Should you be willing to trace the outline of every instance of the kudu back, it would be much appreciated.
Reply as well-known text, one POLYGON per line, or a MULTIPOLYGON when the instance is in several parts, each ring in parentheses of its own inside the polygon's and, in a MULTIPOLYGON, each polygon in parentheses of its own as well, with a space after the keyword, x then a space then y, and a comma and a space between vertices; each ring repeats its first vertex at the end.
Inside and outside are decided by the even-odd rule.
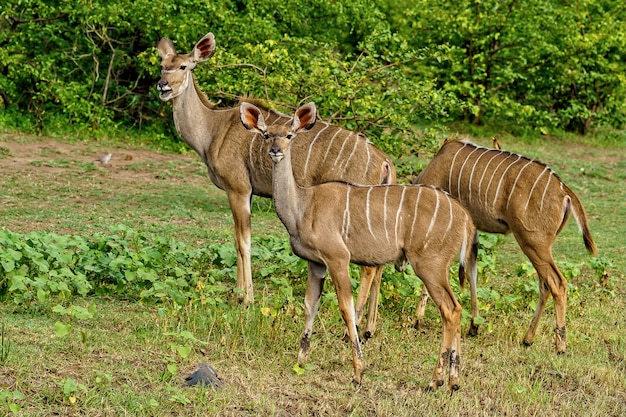
POLYGON ((368 265, 401 264, 408 260, 416 274, 424 283, 440 311, 443 325, 443 335, 437 363, 429 388, 434 389, 443 384, 447 372, 451 390, 458 389, 460 379, 460 332, 461 308, 449 284, 449 269, 460 249, 459 277, 463 282, 467 270, 471 280, 476 280, 477 231, 468 212, 458 201, 436 187, 416 185, 393 185, 359 186, 342 182, 331 182, 302 188, 294 177, 292 158, 301 133, 315 128, 315 103, 306 104, 297 110, 290 127, 266 124, 261 110, 245 102, 241 107, 241 121, 250 131, 262 134, 270 145, 268 151, 273 161, 273 200, 278 215, 290 235, 290 243, 294 253, 309 262, 308 282, 305 298, 305 326, 298 360, 301 364, 307 358, 314 319, 318 309, 325 275, 328 270, 336 290, 340 310, 346 325, 353 352, 354 380, 359 384, 365 367, 356 326, 354 303, 350 280, 349 263, 368 265))
MULTIPOLYGON (((476 145, 466 140, 447 140, 414 183, 433 185, 445 190, 460 200, 469 211, 476 226, 481 231, 493 233, 512 233, 521 248, 537 270, 539 281, 539 300, 529 328, 522 342, 527 345, 532 344, 538 323, 550 294, 554 299, 556 314, 556 352, 563 353, 566 349, 566 299, 567 281, 558 268, 552 256, 552 246, 572 213, 574 215, 587 250, 595 255, 597 251, 591 235, 585 210, 578 196, 545 164, 505 150, 491 149, 476 145)), ((476 326, 472 325, 472 333, 476 332, 476 326)), ((472 309, 478 310, 473 301, 472 309)))
MULTIPOLYGON (((240 122, 239 107, 219 109, 209 101, 197 84, 193 71, 197 64, 211 58, 216 48, 214 35, 209 33, 200 39, 188 54, 178 54, 171 39, 163 38, 158 44, 162 70, 157 87, 163 101, 172 101, 174 123, 182 139, 197 152, 207 166, 209 177, 215 185, 226 192, 234 220, 237 261, 237 287, 244 303, 253 302, 253 293, 250 258, 251 238, 251 200, 253 195, 272 197, 272 166, 267 155, 270 144, 259 136, 244 129, 240 122)), ((362 135, 321 121, 311 131, 304 133, 293 149, 294 172, 299 183, 308 185, 337 180, 358 184, 396 183, 395 169, 389 157, 377 148, 362 135)), ((273 110, 261 109, 267 124, 287 125, 291 123, 291 118, 273 110)), ((361 270, 364 276, 381 275, 381 268, 366 267, 361 270)))

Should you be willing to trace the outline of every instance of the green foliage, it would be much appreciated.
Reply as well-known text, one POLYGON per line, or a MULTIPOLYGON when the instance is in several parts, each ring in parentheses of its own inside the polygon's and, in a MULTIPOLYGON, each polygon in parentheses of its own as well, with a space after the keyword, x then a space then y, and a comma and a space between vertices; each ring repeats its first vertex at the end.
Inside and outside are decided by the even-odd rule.
POLYGON ((215 57, 196 71, 200 84, 213 100, 229 106, 248 94, 262 98, 289 112, 304 101, 316 100, 322 118, 363 132, 397 159, 416 154, 419 148, 436 149, 418 130, 460 120, 510 126, 512 130, 537 129, 545 133, 566 130, 585 133, 595 129, 620 137, 626 121, 626 65, 621 58, 626 53, 625 16, 620 0, 583 0, 573 5, 535 0, 509 1, 376 1, 282 0, 233 2, 171 1, 88 0, 74 1, 25 0, 7 4, 0 13, 0 125, 7 128, 48 133, 60 132, 105 135, 113 129, 141 130, 153 141, 169 148, 176 137, 168 104, 159 101, 154 87, 159 76, 159 58, 154 47, 161 37, 171 37, 181 53, 189 52, 200 37, 211 30, 216 35, 218 49, 215 57))

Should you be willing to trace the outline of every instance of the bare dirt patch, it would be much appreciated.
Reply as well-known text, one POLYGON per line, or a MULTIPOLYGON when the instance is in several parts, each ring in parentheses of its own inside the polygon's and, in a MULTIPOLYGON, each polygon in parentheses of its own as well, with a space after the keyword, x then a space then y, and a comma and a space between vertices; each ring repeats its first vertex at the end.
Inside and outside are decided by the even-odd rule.
POLYGON ((5 135, 0 137, 0 174, 11 172, 37 173, 37 175, 54 176, 73 171, 83 172, 98 171, 115 181, 159 181, 159 169, 166 170, 175 168, 178 174, 168 179, 176 181, 194 182, 199 185, 207 183, 208 177, 197 174, 203 171, 203 165, 195 153, 184 154, 162 153, 152 150, 133 148, 109 147, 84 142, 72 144, 61 142, 48 138, 37 138, 5 135), (109 153, 113 154, 107 164, 96 160, 109 153))

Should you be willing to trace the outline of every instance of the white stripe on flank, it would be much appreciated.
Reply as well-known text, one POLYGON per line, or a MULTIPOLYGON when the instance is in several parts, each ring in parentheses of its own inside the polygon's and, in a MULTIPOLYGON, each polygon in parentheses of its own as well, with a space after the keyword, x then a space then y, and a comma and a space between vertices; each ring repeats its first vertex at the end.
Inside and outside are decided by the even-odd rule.
POLYGON ((526 167, 533 164, 534 160, 531 160, 528 162, 521 168, 509 193, 505 210, 508 210, 509 204, 514 193, 515 188, 522 173, 526 167))
POLYGON ((444 195, 446 196, 449 206, 449 222, 445 233, 444 236, 447 236, 452 226, 453 220, 453 207, 451 197, 447 194, 444 195))
POLYGON ((356 135, 355 140, 354 146, 352 150, 352 151, 348 157, 342 161, 343 166, 344 165, 343 169, 340 170, 345 173, 345 172, 348 168, 351 159, 354 155, 357 149, 359 141, 359 135, 356 135))
POLYGON ((526 204, 524 208, 524 211, 526 211, 528 207, 530 201, 532 197, 532 194, 535 188, 535 187, 539 181, 539 180, 547 170, 548 172, 549 170, 550 169, 546 166, 542 172, 538 175, 530 190, 526 204))
POLYGON ((398 247, 398 232, 400 215, 402 208, 404 198, 406 190, 406 186, 402 185, 402 192, 396 215, 395 231, 395 235, 396 247, 398 247))
POLYGON ((372 230, 370 218, 370 194, 372 191, 374 187, 369 187, 366 198, 366 217, 368 229, 373 238, 375 236, 372 230))
POLYGON ((337 128, 337 130, 335 134, 332 137, 329 144, 328 144, 322 163, 325 161, 329 153, 329 152, 332 148, 333 143, 335 139, 339 134, 342 130, 339 128, 337 128))
POLYGON ((385 187, 384 199, 383 204, 383 220, 385 233, 387 241, 388 242, 389 242, 389 238, 387 226, 387 196, 389 188, 390 187, 385 187))
POLYGON ((419 190, 416 198, 413 217, 410 233, 410 245, 412 245, 413 239, 415 222, 418 214, 418 207, 421 193, 423 188, 419 185, 419 190))
POLYGON ((449 181, 448 186, 448 190, 452 193, 451 185, 452 175, 456 159, 459 153, 467 146, 468 146, 468 143, 464 143, 463 147, 459 148, 455 154, 453 158, 452 162, 450 166, 449 177, 448 175, 449 181))
POLYGON ((495 153, 489 160, 485 166, 484 170, 481 176, 481 178, 479 182, 478 195, 479 200, 481 199, 482 183, 482 182, 490 164, 496 157, 500 155, 501 151, 500 153, 495 153))
POLYGON ((367 178, 367 174, 369 169, 371 157, 368 141, 366 139, 365 144, 365 145, 367 156, 367 160, 365 166, 365 171, 364 178, 367 178))
POLYGON ((428 242, 429 235, 433 228, 437 218, 439 210, 439 195, 440 193, 435 190, 436 202, 436 204, 434 212, 428 229, 425 235, 424 240, 424 247, 422 248, 426 249, 428 242))
MULTIPOLYGON (((488 193, 493 179, 498 169, 509 157, 513 156, 513 154, 509 154, 504 158, 503 158, 493 171, 489 181, 486 189, 484 201, 488 201, 488 193)), ((502 150, 501 153, 503 153, 502 150)))
POLYGON ((312 153, 312 149, 314 144, 318 138, 322 135, 322 132, 330 126, 328 123, 322 122, 325 126, 319 131, 311 142, 309 146, 309 147, 303 173, 303 178, 307 178, 308 167, 309 161, 312 153))
MULTIPOLYGON (((472 186, 472 182, 475 171, 476 166, 481 158, 485 155, 488 154, 488 149, 484 148, 479 148, 484 151, 483 152, 475 161, 475 162, 471 169, 471 173, 468 185, 468 192, 469 190, 468 198, 468 202, 470 206, 471 204, 471 200, 472 194, 471 192, 473 187, 472 186)), ((480 194, 480 189, 479 192, 480 194)))
POLYGON ((350 192, 352 187, 348 186, 347 188, 346 199, 346 205, 344 211, 342 229, 342 235, 344 239, 345 240, 349 239, 348 238, 350 226, 350 192))
MULTIPOLYGON (((472 154, 478 150, 480 148, 476 148, 470 152, 466 157, 461 167, 458 175, 457 188, 457 192, 456 194, 459 199, 461 199, 460 188, 461 181, 464 167, 470 158, 472 154)), ((470 191, 471 189, 471 183, 469 187, 470 191)))
POLYGON ((339 160, 344 148, 346 143, 349 139, 354 133, 355 132, 350 132, 346 138, 344 140, 335 160, 334 165, 336 166, 339 160))
POLYGON ((503 181, 506 176, 506 174, 510 168, 514 165, 521 159, 521 155, 517 155, 517 159, 511 163, 509 165, 504 171, 501 175, 501 177, 498 183, 495 196, 493 202, 493 207, 495 208, 501 187, 503 181))
POLYGON ((550 182, 554 172, 550 171, 550 174, 543 193, 541 201, 540 210, 541 212, 543 208, 544 199, 547 191, 549 187, 550 182))

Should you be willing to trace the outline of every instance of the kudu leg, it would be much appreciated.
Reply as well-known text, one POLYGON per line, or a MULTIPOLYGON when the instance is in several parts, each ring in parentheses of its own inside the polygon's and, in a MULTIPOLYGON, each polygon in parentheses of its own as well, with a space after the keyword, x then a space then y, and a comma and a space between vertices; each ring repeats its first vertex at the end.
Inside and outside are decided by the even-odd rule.
POLYGON ((235 244, 237 255, 237 277, 236 288, 238 289, 237 296, 240 301, 247 305, 254 302, 254 297, 251 270, 251 193, 245 194, 229 192, 228 197, 229 202, 234 221, 235 233, 235 244))
POLYGON ((355 313, 355 318, 357 327, 359 327, 361 324, 365 310, 365 306, 371 294, 371 289, 374 281, 376 277, 376 267, 371 267, 361 266, 361 272, 359 290, 356 302, 355 313))
MULTIPOLYGON (((552 295, 554 300, 556 321, 555 336, 555 347, 558 354, 566 352, 566 315, 567 293, 567 281, 558 268, 552 256, 552 250, 551 246, 535 244, 527 238, 524 245, 520 244, 520 246, 533 265, 537 272, 539 287, 539 300, 529 328, 526 333, 523 343, 530 346, 533 342, 538 323, 545 308, 549 295, 552 295)), ((518 242, 522 242, 519 238, 518 242)))
POLYGON ((376 325, 378 313, 378 304, 382 275, 384 266, 376 267, 361 267, 361 282, 356 304, 356 323, 358 328, 362 321, 366 303, 369 298, 366 328, 362 336, 366 340, 372 337, 376 329, 376 325))
POLYGON ((307 362, 310 345, 310 341, 315 317, 317 313, 325 279, 326 269, 324 265, 312 262, 308 262, 308 275, 307 286, 304 303, 305 307, 305 327, 301 341, 298 357, 298 364, 303 364, 307 362))
POLYGON ((436 277, 435 274, 426 272, 418 275, 422 280, 427 288, 430 295, 440 312, 442 318, 443 330, 440 352, 432 379, 426 390, 434 390, 443 385, 446 372, 448 373, 450 389, 454 391, 459 389, 460 385, 460 341, 461 337, 460 330, 462 307, 455 297, 448 280, 446 266, 438 275, 445 278, 436 277))
POLYGON ((365 369, 365 365, 356 326, 354 301, 349 274, 349 265, 348 261, 335 261, 327 266, 334 285, 338 300, 339 308, 347 328, 348 334, 352 349, 354 374, 353 381, 357 384, 361 384, 362 376, 365 369))
POLYGON ((414 324, 414 329, 420 329, 420 324, 424 316, 426 307, 429 297, 428 291, 425 285, 423 285, 422 290, 415 314, 416 316, 416 320, 414 324))

